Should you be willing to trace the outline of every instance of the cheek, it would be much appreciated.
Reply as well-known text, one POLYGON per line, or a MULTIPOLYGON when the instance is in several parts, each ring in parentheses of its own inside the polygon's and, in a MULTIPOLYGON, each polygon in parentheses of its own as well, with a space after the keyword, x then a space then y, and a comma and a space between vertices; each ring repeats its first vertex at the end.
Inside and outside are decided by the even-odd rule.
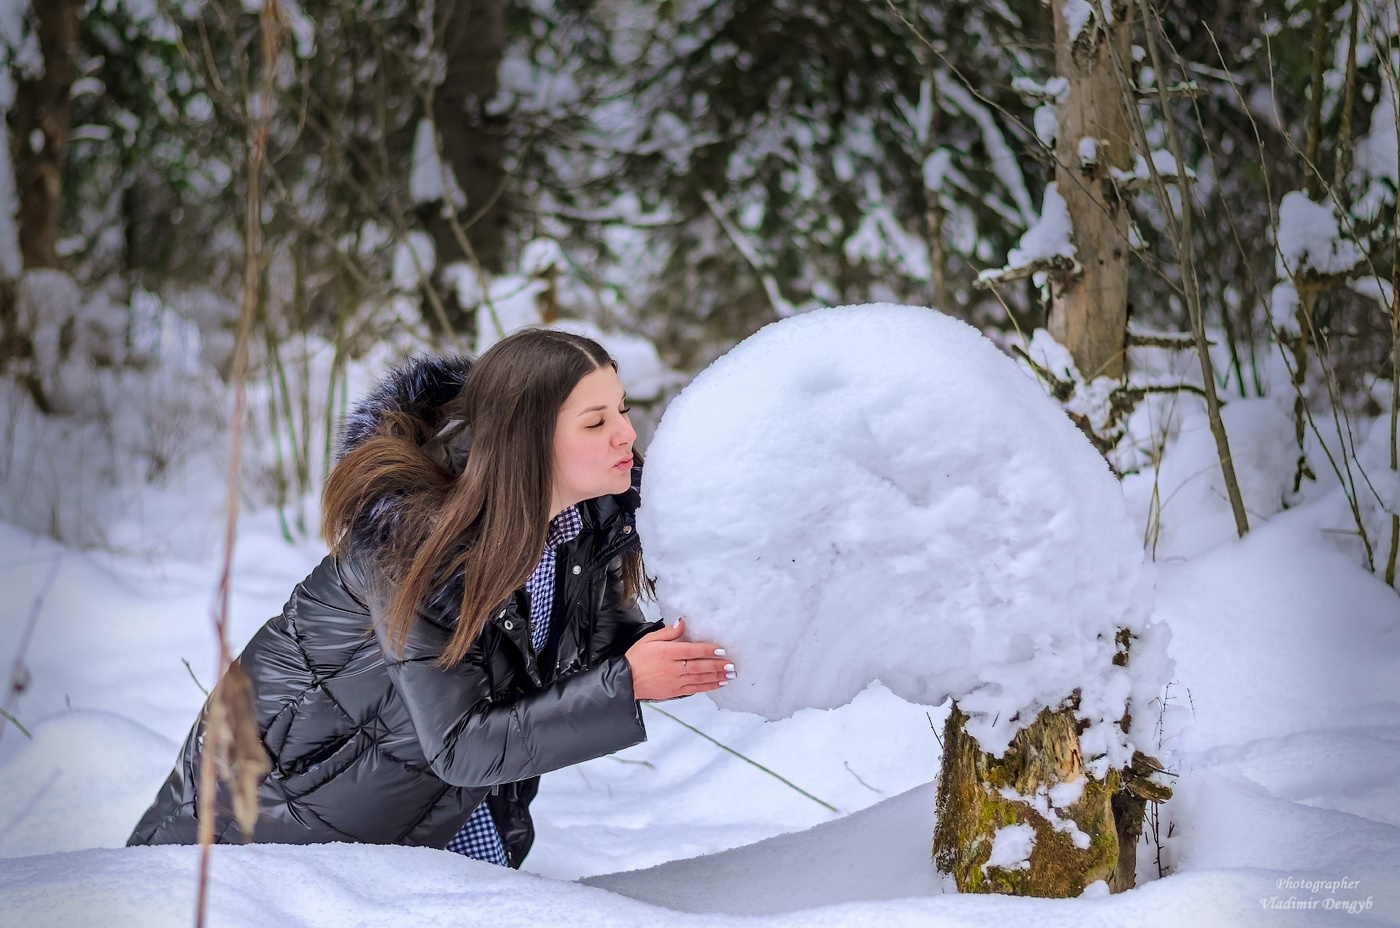
POLYGON ((609 465, 607 443, 601 437, 587 433, 576 434, 563 437, 556 441, 556 469, 562 481, 575 484, 593 479, 600 466, 609 465))

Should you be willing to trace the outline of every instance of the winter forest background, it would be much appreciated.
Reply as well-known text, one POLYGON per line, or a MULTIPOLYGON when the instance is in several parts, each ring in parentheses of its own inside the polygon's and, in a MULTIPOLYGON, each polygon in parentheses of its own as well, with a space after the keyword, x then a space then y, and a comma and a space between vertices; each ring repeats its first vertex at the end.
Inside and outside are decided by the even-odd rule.
MULTIPOLYGON (((256 589, 262 564, 318 549, 317 497, 341 414, 391 362, 420 352, 478 352, 521 324, 556 323, 595 335, 618 357, 644 444, 669 401, 705 366, 766 324, 821 307, 882 301, 935 307, 975 326, 1042 384, 1114 468, 1150 561, 1216 576, 1222 544, 1273 522, 1310 526, 1309 544, 1237 568, 1278 593, 1250 629, 1311 641, 1370 609, 1358 653, 1394 638, 1400 519, 1396 360, 1399 343, 1400 5, 1393 0, 1230 0, 1226 2, 786 0, 279 0, 274 17, 256 0, 0 0, 0 101, 7 113, 0 158, 0 512, 7 558, 5 656, 25 657, 32 605, 54 590, 43 551, 161 580, 220 556, 235 386, 247 381, 240 496, 253 542, 245 575, 256 589), (1278 578, 1335 556, 1346 592, 1305 615, 1278 578)), ((1273 790, 1290 801, 1343 811, 1381 830, 1353 859, 1400 859, 1394 705, 1360 741, 1344 742, 1359 773, 1321 800, 1317 784, 1273 790)), ((818 823, 807 810, 742 824, 729 837, 589 866, 547 855, 540 871, 568 879, 719 850, 818 823)), ((6 695, 7 721, 33 724, 69 694, 41 674, 43 649, 6 695)), ((1326 680, 1298 697, 1321 713, 1312 734, 1359 723, 1326 680)), ((830 732, 881 731, 902 711, 870 698, 830 732)), ((201 696, 190 692, 152 729, 180 738, 201 696)), ((7 857, 106 845, 85 836, 59 846, 16 837, 7 857)), ((1182 815, 1249 805, 1186 788, 1182 815)), ((189 642, 210 638, 207 604, 185 593, 189 642)), ((896 777, 902 790, 930 781, 937 744, 896 777)), ((1308 869, 1252 863, 1233 844, 1213 865, 1302 874, 1308 869)), ((1163 823, 1152 871, 1164 877, 1181 857, 1163 823)), ((757 727, 691 710, 762 751, 757 727)), ((186 647, 192 675, 212 677, 212 643, 186 647)), ((246 594, 276 610, 289 587, 273 568, 266 590, 246 594)), ((70 721, 49 736, 111 738, 112 728, 70 721)), ((10 727, 0 758, 23 783, 21 744, 10 727)), ((1158 592, 1190 616, 1184 572, 1158 592)), ((878 801, 840 772, 848 811, 878 801)), ((1395 892, 1371 909, 1362 918, 1400 918, 1395 892)), ((1201 638, 1200 655, 1248 645, 1201 638)), ((1237 663, 1261 667, 1272 659, 1249 651, 1237 663)), ((801 770, 809 755, 773 748, 801 770)), ((1192 637, 1174 631, 1185 667, 1192 637)))
MULTIPOLYGON (((264 100, 257 4, 173 0, 65 0, 33 6, 11 0, 3 8, 10 167, 0 175, 0 369, 4 391, 3 518, 76 545, 116 545, 111 522, 132 505, 132 487, 167 485, 200 453, 221 447, 244 268, 250 137, 266 119, 251 360, 249 503, 280 507, 292 533, 308 531, 302 501, 320 480, 335 419, 367 372, 411 351, 482 349, 503 330, 531 321, 579 320, 616 338, 648 421, 694 372, 767 322, 819 306, 885 301, 930 305, 969 321, 1014 353, 1047 323, 1057 244, 1053 233, 1017 250, 1020 238, 1064 199, 1045 194, 1097 169, 1078 139, 1056 139, 1055 107, 1071 94, 1055 60, 1054 17, 1085 39, 1102 27, 1088 3, 695 3, 281 3, 285 23, 264 100)), ((1392 410, 1396 152, 1394 4, 1320 2, 1160 6, 1154 60, 1138 16, 1121 61, 1146 142, 1103 146, 1126 237, 1127 304, 1092 323, 1120 346, 1101 361, 1059 333, 1084 373, 1036 351, 1047 387, 1085 422, 1120 473, 1150 472, 1196 407, 1202 381, 1189 338, 1191 306, 1198 301, 1222 398, 1296 400, 1295 445, 1268 449, 1279 472, 1251 503, 1260 519, 1339 479, 1355 502, 1358 556, 1384 573, 1394 542, 1385 519, 1363 529, 1375 498, 1357 456, 1368 424, 1392 410), (1174 147, 1190 180, 1189 278, 1144 154, 1160 167, 1176 211, 1174 147)))

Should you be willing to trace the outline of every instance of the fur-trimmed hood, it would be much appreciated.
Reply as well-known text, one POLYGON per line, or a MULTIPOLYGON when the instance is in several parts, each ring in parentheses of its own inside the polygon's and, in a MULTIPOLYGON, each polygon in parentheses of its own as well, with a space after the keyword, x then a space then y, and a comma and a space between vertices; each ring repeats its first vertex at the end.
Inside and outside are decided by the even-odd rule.
MULTIPOLYGON (((343 422, 337 454, 337 461, 372 438, 391 414, 406 414, 423 423, 432 444, 446 421, 445 408, 460 392, 473 360, 464 356, 418 356, 391 367, 368 394, 354 406, 343 422)), ((399 535, 407 509, 399 492, 376 498, 359 513, 350 529, 350 546, 372 566, 399 535)))
POLYGON ((417 356, 392 367, 365 398, 356 404, 344 420, 337 459, 362 444, 375 433, 388 414, 398 412, 410 414, 428 425, 430 435, 442 426, 442 408, 459 394, 473 360, 464 356, 455 355, 444 357, 417 356))

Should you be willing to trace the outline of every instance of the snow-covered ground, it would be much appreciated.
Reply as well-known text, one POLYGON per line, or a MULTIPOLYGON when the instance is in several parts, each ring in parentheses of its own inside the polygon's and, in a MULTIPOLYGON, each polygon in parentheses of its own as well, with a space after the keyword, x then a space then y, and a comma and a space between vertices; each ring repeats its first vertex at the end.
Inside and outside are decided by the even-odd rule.
MULTIPOLYGON (((1164 718, 1164 757, 1178 773, 1177 796, 1162 811, 1164 879, 1156 879, 1157 847, 1148 839, 1139 850, 1141 888, 1121 896, 1071 902, 955 896, 927 862, 939 747, 926 712, 876 685, 843 709, 802 711, 780 723, 719 709, 698 697, 662 707, 842 810, 840 817, 652 710, 647 744, 548 777, 536 807, 540 834, 524 873, 509 873, 436 850, 367 847, 220 847, 214 852, 212 918, 215 925, 714 924, 723 914, 762 915, 763 924, 924 925, 993 923, 1143 925, 1400 924, 1400 599, 1331 545, 1325 507, 1315 504, 1280 515, 1247 538, 1159 568, 1157 617, 1172 626, 1176 679, 1164 718), (1269 900, 1317 903, 1310 911, 1265 909, 1269 900), (1368 902, 1358 915, 1325 905, 1368 902)), ((57 564, 28 652, 33 683, 16 708, 33 739, 8 726, 0 745, 0 925, 188 925, 192 907, 196 852, 187 848, 120 848, 168 768, 203 697, 181 659, 207 684, 212 660, 208 616, 215 564, 82 553, 0 526, 4 666, 8 667, 32 606, 57 564)), ((247 638, 319 556, 314 545, 288 546, 267 513, 246 521, 236 567, 235 639, 247 638)))
MULTIPOLYGON (((1346 550, 1347 512, 1335 490, 1255 524, 1249 538, 1237 542, 1224 522, 1191 534, 1190 555, 1158 553, 1154 620, 1169 626, 1175 670, 1153 732, 1154 748, 1175 774, 1176 793, 1139 847, 1139 888, 1121 895, 1045 900, 957 895, 928 861, 943 709, 912 705, 876 683, 840 709, 804 709, 779 722, 721 709, 699 696, 646 710, 648 743, 547 777, 535 808, 539 837, 522 873, 510 872, 437 850, 369 846, 219 847, 213 853, 211 925, 251 928, 452 925, 759 925, 928 926, 1015 923, 1033 926, 1400 924, 1400 599, 1346 550), (666 716, 659 709, 708 734, 841 811, 835 813, 666 716)), ((189 925, 192 919, 197 851, 180 847, 125 849, 125 837, 165 776, 200 704, 214 664, 210 617, 216 558, 80 552, 0 524, 0 669, 7 674, 34 608, 39 609, 27 655, 32 682, 14 708, 32 738, 8 724, 0 740, 0 926, 189 925)), ((285 543, 274 512, 246 515, 235 560, 234 645, 245 641, 323 554, 317 543, 285 543)), ((1182 493, 1168 513, 1180 526, 1200 517, 1182 493)), ((190 513, 205 512, 216 490, 190 490, 190 513)), ((1134 515, 1141 487, 1130 480, 1124 490, 1134 515)))

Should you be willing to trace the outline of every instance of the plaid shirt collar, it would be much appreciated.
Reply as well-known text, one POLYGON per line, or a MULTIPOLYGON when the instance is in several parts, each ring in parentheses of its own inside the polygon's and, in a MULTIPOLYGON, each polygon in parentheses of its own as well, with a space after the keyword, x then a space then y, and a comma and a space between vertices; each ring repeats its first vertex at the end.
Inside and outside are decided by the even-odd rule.
POLYGON ((582 528, 582 520, 577 505, 571 505, 559 513, 550 523, 547 538, 547 545, 554 547, 571 540, 578 536, 582 528))

